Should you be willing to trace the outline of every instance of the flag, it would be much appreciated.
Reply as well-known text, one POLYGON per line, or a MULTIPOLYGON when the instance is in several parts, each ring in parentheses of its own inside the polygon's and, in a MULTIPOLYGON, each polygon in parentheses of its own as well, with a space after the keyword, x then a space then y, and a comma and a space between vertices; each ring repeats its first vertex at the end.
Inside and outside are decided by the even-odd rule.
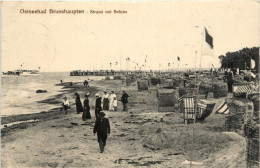
POLYGON ((177 57, 177 60, 180 61, 180 57, 177 57))
POLYGON ((229 112, 229 107, 228 107, 226 102, 224 100, 218 107, 216 111, 216 114, 229 114, 230 110, 229 112))
POLYGON ((205 41, 209 44, 212 49, 213 49, 213 40, 212 36, 208 34, 206 27, 205 30, 205 41))
POLYGON ((255 62, 252 58, 251 60, 251 68, 254 69, 255 67, 255 62))

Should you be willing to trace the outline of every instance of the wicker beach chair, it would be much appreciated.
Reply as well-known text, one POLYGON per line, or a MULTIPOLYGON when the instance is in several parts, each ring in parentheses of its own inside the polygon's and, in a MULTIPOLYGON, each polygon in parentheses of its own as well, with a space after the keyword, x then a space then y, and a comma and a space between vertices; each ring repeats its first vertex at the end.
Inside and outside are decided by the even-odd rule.
POLYGON ((197 118, 198 120, 202 120, 209 116, 212 112, 215 105, 215 103, 211 102, 206 100, 198 99, 197 105, 198 109, 197 118))

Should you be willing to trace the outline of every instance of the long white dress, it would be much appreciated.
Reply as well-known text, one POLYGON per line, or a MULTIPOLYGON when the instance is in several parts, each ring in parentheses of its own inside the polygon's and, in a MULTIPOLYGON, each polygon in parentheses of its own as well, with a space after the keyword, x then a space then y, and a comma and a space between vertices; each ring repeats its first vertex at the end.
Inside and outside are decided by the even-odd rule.
POLYGON ((117 96, 115 94, 111 94, 109 98, 109 109, 110 111, 114 111, 114 107, 113 106, 114 102, 114 98, 117 96))

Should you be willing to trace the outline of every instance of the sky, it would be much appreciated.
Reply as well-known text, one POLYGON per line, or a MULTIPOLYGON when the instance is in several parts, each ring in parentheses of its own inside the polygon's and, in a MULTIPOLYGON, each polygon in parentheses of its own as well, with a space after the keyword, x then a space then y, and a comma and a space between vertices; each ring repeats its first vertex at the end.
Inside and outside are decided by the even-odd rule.
POLYGON ((255 0, 237 0, 235 1, 172 1, 150 2, 146 1, 136 2, 26 2, 2 2, 1 17, 2 30, 1 31, 1 71, 13 70, 21 68, 30 69, 37 69, 39 66, 43 72, 52 72, 77 70, 120 69, 139 69, 141 65, 145 65, 142 69, 152 69, 191 68, 208 67, 212 64, 216 67, 220 66, 218 56, 223 55, 227 52, 237 51, 245 47, 252 47, 259 46, 260 42, 260 12, 259 2, 255 0), (71 10, 75 9, 84 10, 85 14, 49 14, 48 9, 64 9, 71 10), (126 10, 127 14, 90 14, 89 10, 126 10), (47 9, 47 14, 21 14, 20 9, 30 10, 34 10, 38 9, 42 10, 47 9), (204 27, 206 27, 209 33, 213 38, 213 51, 209 46, 205 41, 204 27), (130 63, 125 63, 128 57, 130 58, 130 63), (180 57, 180 62, 177 61, 177 57, 180 57), (119 65, 115 65, 117 61, 119 65))

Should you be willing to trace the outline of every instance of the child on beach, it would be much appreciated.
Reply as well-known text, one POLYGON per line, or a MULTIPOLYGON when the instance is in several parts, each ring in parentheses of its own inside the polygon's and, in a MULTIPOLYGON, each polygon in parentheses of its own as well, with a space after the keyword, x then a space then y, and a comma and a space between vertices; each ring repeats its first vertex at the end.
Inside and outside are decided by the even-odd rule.
POLYGON ((68 108, 69 110, 69 101, 66 96, 63 98, 62 107, 60 110, 63 112, 65 112, 66 115, 67 113, 68 108))
POLYGON ((113 105, 114 111, 117 111, 117 99, 118 98, 114 97, 113 105))

